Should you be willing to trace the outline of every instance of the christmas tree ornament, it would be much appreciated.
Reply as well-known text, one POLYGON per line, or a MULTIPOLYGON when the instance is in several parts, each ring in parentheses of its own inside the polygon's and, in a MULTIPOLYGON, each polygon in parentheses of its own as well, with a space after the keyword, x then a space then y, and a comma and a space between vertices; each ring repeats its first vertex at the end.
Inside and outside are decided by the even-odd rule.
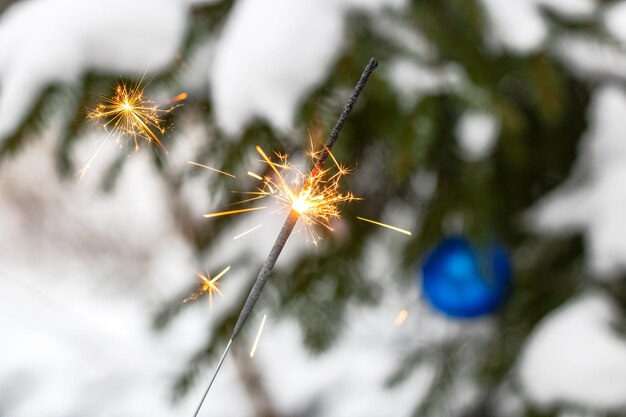
POLYGON ((510 258, 507 252, 501 245, 494 243, 478 246, 470 244, 464 237, 454 236, 445 239, 438 244, 431 253, 427 255, 422 264, 422 291, 424 296, 436 310, 448 316, 456 318, 472 318, 490 314, 500 306, 506 295, 511 284, 512 270, 510 258))

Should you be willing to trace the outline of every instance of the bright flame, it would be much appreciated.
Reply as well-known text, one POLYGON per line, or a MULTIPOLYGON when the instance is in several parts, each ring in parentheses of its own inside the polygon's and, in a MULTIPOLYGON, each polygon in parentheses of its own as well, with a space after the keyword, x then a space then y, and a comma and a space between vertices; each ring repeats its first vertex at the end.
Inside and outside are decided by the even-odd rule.
MULTIPOLYGON (((277 153, 278 162, 273 161, 258 145, 255 150, 262 156, 262 161, 270 167, 274 175, 269 175, 262 177, 250 171, 247 174, 261 183, 255 191, 241 193, 253 196, 238 203, 242 203, 269 197, 276 199, 283 208, 293 209, 300 214, 308 236, 316 244, 320 239, 320 235, 315 231, 315 226, 321 226, 331 231, 330 221, 334 218, 340 218, 339 204, 359 199, 349 192, 345 193, 340 192, 340 181, 343 176, 348 174, 350 170, 339 164, 333 155, 329 153, 335 165, 329 169, 315 168, 308 173, 304 173, 289 162, 287 156, 277 153)), ((224 211, 206 214, 205 217, 214 217, 259 210, 266 207, 255 207, 246 209, 224 211)), ((311 152, 310 156, 314 165, 322 152, 311 152)))
POLYGON ((291 207, 299 213, 302 214, 306 212, 311 209, 311 205, 309 201, 301 194, 296 197, 297 198, 293 202, 291 206, 291 207))
POLYGON ((217 281, 225 274, 230 270, 230 265, 223 270, 219 274, 213 278, 211 278, 208 272, 204 275, 199 273, 198 276, 201 281, 201 285, 199 289, 183 300, 184 303, 195 300, 204 294, 209 294, 209 302, 211 306, 213 293, 217 293, 221 296, 224 296, 221 292, 218 287, 217 281))

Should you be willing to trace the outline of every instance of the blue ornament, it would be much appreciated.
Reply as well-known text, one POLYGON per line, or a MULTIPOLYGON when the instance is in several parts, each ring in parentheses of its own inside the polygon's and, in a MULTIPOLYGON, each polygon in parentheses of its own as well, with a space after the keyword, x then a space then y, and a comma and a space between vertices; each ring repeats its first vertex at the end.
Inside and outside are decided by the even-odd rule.
POLYGON ((435 309, 449 316, 457 318, 472 318, 489 314, 496 310, 504 299, 511 284, 512 274, 512 267, 509 255, 502 246, 495 243, 478 247, 472 247, 466 239, 457 236, 444 239, 425 259, 422 266, 422 285, 423 293, 426 298, 435 309))

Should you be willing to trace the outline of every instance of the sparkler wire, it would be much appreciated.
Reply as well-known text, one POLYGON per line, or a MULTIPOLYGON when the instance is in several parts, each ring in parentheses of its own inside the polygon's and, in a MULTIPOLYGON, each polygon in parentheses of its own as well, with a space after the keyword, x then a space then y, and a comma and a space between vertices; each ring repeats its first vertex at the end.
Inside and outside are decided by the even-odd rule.
POLYGON ((198 405, 194 413, 194 417, 196 417, 198 414, 208 393, 214 382, 218 373, 231 346, 233 341, 232 337, 228 343, 224 351, 216 369, 208 385, 203 394, 202 401, 198 405))
MULTIPOLYGON (((192 417, 197 416, 219 371, 234 340, 239 334, 250 315, 260 295, 262 290, 269 278, 274 265, 287 241, 300 215, 296 210, 292 209, 289 213, 265 262, 245 302, 233 331, 231 337, 206 389, 196 410, 192 417)), ((355 104, 369 77, 378 65, 377 59, 371 58, 364 70, 351 96, 345 104, 341 114, 329 136, 324 148, 311 171, 315 173, 321 170, 333 147, 346 120, 352 111, 355 104)))

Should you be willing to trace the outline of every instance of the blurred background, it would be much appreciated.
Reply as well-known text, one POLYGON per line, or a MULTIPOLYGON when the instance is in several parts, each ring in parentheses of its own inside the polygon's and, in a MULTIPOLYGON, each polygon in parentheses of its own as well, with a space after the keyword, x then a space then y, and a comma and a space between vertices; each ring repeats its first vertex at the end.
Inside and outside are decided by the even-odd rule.
POLYGON ((226 343, 249 290, 284 220, 284 214, 262 211, 205 220, 203 214, 222 210, 242 197, 231 190, 255 190, 247 171, 263 171, 255 146, 282 153, 303 164, 311 143, 321 146, 370 56, 380 61, 333 151, 338 160, 354 169, 342 185, 363 200, 347 204, 316 246, 296 227, 253 314, 229 355, 200 415, 221 417, 540 416, 626 416, 626 1, 557 0, 0 0, 0 417, 161 417, 191 415, 226 343), (104 141, 108 133, 87 114, 120 84, 141 82, 147 99, 167 110, 182 92, 187 98, 165 116, 162 147, 143 141, 137 152, 129 139, 104 141), (219 280, 221 294, 182 303, 201 283, 198 273, 215 275, 229 265, 232 269, 219 280), (358 220, 357 215, 411 231, 411 236, 358 220), (236 175, 236 179, 186 163, 191 160, 236 175), (263 317, 267 318, 254 356, 249 355, 263 317))

